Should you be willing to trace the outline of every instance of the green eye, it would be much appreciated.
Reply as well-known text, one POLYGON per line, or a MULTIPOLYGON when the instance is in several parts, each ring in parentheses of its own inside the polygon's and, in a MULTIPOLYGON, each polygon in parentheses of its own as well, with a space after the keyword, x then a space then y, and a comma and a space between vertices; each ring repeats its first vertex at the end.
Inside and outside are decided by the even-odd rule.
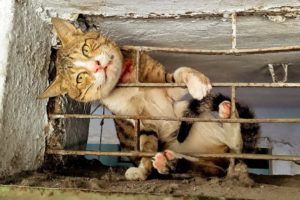
POLYGON ((90 52, 90 48, 86 45, 85 44, 82 48, 82 52, 84 56, 88 57, 90 52))
POLYGON ((81 72, 83 73, 79 73, 76 79, 77 83, 81 83, 85 80, 87 73, 85 72, 81 72))

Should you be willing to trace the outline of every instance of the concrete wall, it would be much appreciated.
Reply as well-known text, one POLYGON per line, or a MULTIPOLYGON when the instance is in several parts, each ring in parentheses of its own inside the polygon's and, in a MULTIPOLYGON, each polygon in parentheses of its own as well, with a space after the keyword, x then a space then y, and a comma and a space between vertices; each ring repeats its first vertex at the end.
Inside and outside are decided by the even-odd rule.
POLYGON ((50 47, 50 31, 48 27, 35 13, 31 4, 26 1, 1 0, 0 5, 1 14, 0 15, 1 26, 0 39, 1 50, 0 81, 0 143, 0 177, 6 176, 17 173, 24 170, 30 170, 35 169, 41 165, 44 156, 45 144, 44 129, 47 123, 46 102, 36 100, 37 95, 46 87, 48 74, 47 68, 49 63, 50 47))
POLYGON ((204 0, 191 0, 187 1, 175 0, 171 1, 167 0, 154 1, 144 0, 127 1, 119 0, 108 0, 104 1, 92 0, 83 1, 79 0, 64 1, 56 0, 38 0, 38 1, 43 9, 41 10, 44 14, 45 18, 50 15, 56 15, 68 18, 74 18, 77 14, 100 15, 105 17, 132 18, 149 18, 155 16, 176 18, 183 16, 196 16, 200 14, 217 14, 235 11, 258 10, 263 10, 284 7, 298 7, 300 4, 298 0, 253 0, 249 1, 243 0, 233 0, 229 1, 223 0, 212 0, 208 1, 204 0))

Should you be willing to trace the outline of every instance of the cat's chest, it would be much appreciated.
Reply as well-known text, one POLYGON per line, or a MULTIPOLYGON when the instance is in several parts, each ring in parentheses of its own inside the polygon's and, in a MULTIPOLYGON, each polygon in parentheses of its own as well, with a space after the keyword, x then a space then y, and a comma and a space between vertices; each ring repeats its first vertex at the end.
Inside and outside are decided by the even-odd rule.
MULTIPOLYGON (((134 115, 155 117, 178 117, 178 113, 174 107, 178 99, 174 98, 167 90, 163 89, 124 88, 122 88, 115 90, 108 98, 104 99, 104 104, 114 113, 118 115, 134 115)), ((178 129, 179 122, 175 121, 155 120, 141 120, 141 128, 145 128, 150 127, 154 128, 158 132, 159 136, 162 141, 168 140, 169 136, 178 129)), ((134 125, 134 120, 129 120, 129 121, 134 125)))
POLYGON ((176 117, 174 110, 174 105, 177 99, 172 98, 168 92, 168 90, 162 89, 154 89, 132 88, 119 88, 114 90, 108 98, 103 99, 103 103, 114 113, 120 115, 132 115, 155 116, 161 116, 176 117))
POLYGON ((108 97, 103 99, 102 101, 106 107, 114 113, 118 115, 136 115, 141 108, 142 105, 141 100, 142 102, 142 95, 143 95, 139 90, 138 88, 118 88, 120 89, 115 89, 108 97))

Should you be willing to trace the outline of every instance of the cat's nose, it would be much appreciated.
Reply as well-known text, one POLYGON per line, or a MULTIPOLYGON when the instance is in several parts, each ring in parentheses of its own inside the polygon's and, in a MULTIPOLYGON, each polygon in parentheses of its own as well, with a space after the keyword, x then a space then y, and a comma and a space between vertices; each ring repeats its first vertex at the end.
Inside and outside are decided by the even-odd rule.
POLYGON ((100 63, 99 61, 88 61, 87 63, 87 67, 90 71, 95 72, 96 72, 102 69, 103 68, 100 63))

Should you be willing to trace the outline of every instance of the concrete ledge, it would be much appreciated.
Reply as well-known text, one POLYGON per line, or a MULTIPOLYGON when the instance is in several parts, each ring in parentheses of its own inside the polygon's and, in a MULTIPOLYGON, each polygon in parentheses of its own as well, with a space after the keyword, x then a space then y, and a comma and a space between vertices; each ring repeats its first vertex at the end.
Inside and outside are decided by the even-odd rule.
POLYGON ((30 3, 26 1, 8 1, 4 0, 0 2, 1 11, 0 18, 2 22, 7 22, 0 33, 1 43, 6 45, 1 47, 2 51, 0 71, 1 69, 0 96, 0 155, 1 159, 0 164, 0 177, 17 173, 24 170, 32 170, 37 168, 42 164, 44 155, 45 143, 44 128, 47 122, 46 101, 37 101, 35 97, 46 87, 48 74, 47 69, 49 63, 50 51, 50 31, 47 25, 36 15, 30 3))

